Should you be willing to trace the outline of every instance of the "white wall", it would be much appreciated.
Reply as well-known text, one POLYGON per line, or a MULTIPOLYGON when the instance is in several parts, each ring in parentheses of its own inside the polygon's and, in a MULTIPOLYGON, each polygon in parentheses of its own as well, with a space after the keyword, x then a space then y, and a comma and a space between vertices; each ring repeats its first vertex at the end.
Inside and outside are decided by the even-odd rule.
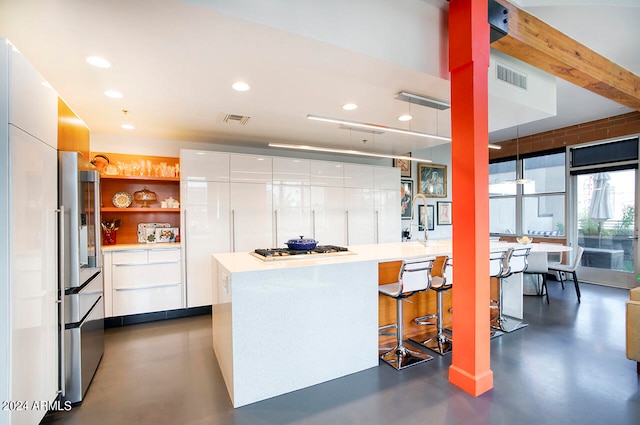
POLYGON ((227 14, 304 36, 393 63, 399 64, 407 68, 449 79, 448 62, 448 12, 438 7, 437 2, 421 0, 324 0, 320 2, 313 0, 271 0, 267 2, 263 0, 240 0, 228 1, 206 0, 187 0, 189 2, 227 14))

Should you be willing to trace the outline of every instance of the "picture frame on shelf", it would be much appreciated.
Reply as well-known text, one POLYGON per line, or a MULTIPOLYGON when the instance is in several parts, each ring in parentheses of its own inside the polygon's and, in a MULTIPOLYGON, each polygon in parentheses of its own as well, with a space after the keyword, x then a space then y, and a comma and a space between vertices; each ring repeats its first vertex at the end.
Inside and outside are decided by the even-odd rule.
POLYGON ((400 188, 401 210, 401 219, 411 219, 412 212, 413 206, 412 199, 413 201, 413 181, 409 180, 401 180, 400 188))
POLYGON ((447 197, 447 165, 429 164, 418 164, 418 191, 428 197, 438 197, 443 198, 447 197))
MULTIPOLYGON (((400 168, 400 174, 402 178, 411 178, 411 161, 410 161, 403 159, 398 158, 394 158, 393 161, 393 166, 397 168, 400 168)), ((410 152, 403 155, 404 156, 410 157, 411 153, 410 152)))
POLYGON ((418 209, 419 213, 419 217, 418 228, 419 231, 424 231, 425 221, 427 226, 427 230, 431 231, 435 229, 434 210, 434 205, 427 205, 426 214, 425 213, 425 205, 419 205, 418 209))
POLYGON ((451 213, 452 203, 448 201, 438 201, 437 204, 437 213, 438 211, 437 220, 437 225, 452 225, 452 217, 451 213))

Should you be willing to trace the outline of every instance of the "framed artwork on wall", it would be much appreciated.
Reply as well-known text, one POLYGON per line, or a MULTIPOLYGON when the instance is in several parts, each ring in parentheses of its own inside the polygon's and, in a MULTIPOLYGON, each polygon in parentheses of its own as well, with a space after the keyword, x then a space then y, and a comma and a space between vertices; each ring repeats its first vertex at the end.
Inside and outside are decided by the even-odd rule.
POLYGON ((452 203, 450 202, 437 202, 437 213, 438 211, 437 220, 437 225, 452 225, 451 212, 452 203))
POLYGON ((425 213, 425 206, 420 204, 418 208, 419 212, 419 220, 418 227, 419 231, 424 231, 425 221, 427 226, 427 230, 434 230, 435 226, 434 215, 434 205, 427 205, 426 214, 425 213))
POLYGON ((418 167, 418 191, 428 197, 440 197, 442 198, 447 197, 447 169, 446 165, 428 164, 424 164, 420 163, 418 167))
MULTIPOLYGON (((400 168, 400 174, 402 178, 411 178, 411 165, 412 165, 411 161, 406 160, 402 159, 395 159, 394 157, 393 162, 393 166, 399 168, 400 168)), ((402 156, 406 156, 410 157, 412 153, 408 153, 402 156)))
POLYGON ((401 200, 401 219, 411 219, 411 217, 413 206, 412 202, 413 196, 413 181, 407 180, 402 180, 400 188, 401 200))

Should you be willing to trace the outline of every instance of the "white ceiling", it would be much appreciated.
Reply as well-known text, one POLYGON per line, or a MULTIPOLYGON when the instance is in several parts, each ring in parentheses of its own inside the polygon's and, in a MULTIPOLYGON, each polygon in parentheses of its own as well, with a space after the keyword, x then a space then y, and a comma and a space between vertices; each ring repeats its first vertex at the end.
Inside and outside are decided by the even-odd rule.
MULTIPOLYGON (((427 139, 388 133, 375 135, 340 129, 336 125, 306 120, 306 114, 338 117, 450 136, 450 113, 394 100, 400 90, 410 91, 442 99, 449 99, 446 23, 448 4, 445 0, 333 0, 317 1, 199 0, 0 0, 0 36, 6 36, 36 67, 95 133, 189 141, 261 146, 274 141, 333 147, 345 147, 399 154, 431 146, 427 139), (87 55, 102 55, 113 63, 112 69, 92 68, 84 61, 87 55), (220 122, 223 113, 251 116, 246 126, 220 122), (253 89, 244 93, 234 92, 230 86, 236 80, 246 80, 253 89), (123 99, 109 99, 102 94, 107 88, 123 92, 123 99), (340 106, 349 101, 360 105, 356 111, 344 112, 340 106), (408 124, 397 121, 397 116, 410 112, 415 118, 408 124), (122 130, 119 125, 126 121, 137 126, 133 131, 122 130)), ((521 0, 521 7, 633 72, 640 75, 640 57, 637 44, 640 37, 640 0, 553 2, 521 0)), ((520 136, 631 111, 619 105, 564 82, 558 82, 558 116, 519 126, 520 136)), ((491 142, 514 137, 514 128, 492 132, 491 142)))

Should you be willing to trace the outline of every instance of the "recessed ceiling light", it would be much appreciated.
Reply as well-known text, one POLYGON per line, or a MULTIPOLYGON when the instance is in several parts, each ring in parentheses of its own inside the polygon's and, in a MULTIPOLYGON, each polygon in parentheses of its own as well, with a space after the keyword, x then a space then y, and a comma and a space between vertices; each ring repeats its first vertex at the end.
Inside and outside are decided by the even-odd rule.
POLYGON ((239 81, 232 84, 232 87, 234 90, 242 92, 247 91, 251 88, 250 87, 247 83, 240 81, 239 81))
POLYGON ((357 109, 358 105, 354 103, 348 103, 346 104, 345 104, 341 107, 345 110, 353 110, 357 109))
POLYGON ((123 94, 117 91, 113 90, 107 90, 103 93, 108 97, 115 98, 123 98, 123 94))
POLYGON ((90 56, 86 58, 86 61, 90 64, 96 67, 103 68, 109 68, 111 67, 111 63, 107 60, 101 57, 95 56, 90 56))
POLYGON ((128 130, 133 130, 136 128, 133 125, 129 124, 123 124, 122 123, 121 128, 128 130))
POLYGON ((401 121, 409 121, 413 118, 411 117, 413 116, 406 114, 398 117, 398 120, 401 121))

